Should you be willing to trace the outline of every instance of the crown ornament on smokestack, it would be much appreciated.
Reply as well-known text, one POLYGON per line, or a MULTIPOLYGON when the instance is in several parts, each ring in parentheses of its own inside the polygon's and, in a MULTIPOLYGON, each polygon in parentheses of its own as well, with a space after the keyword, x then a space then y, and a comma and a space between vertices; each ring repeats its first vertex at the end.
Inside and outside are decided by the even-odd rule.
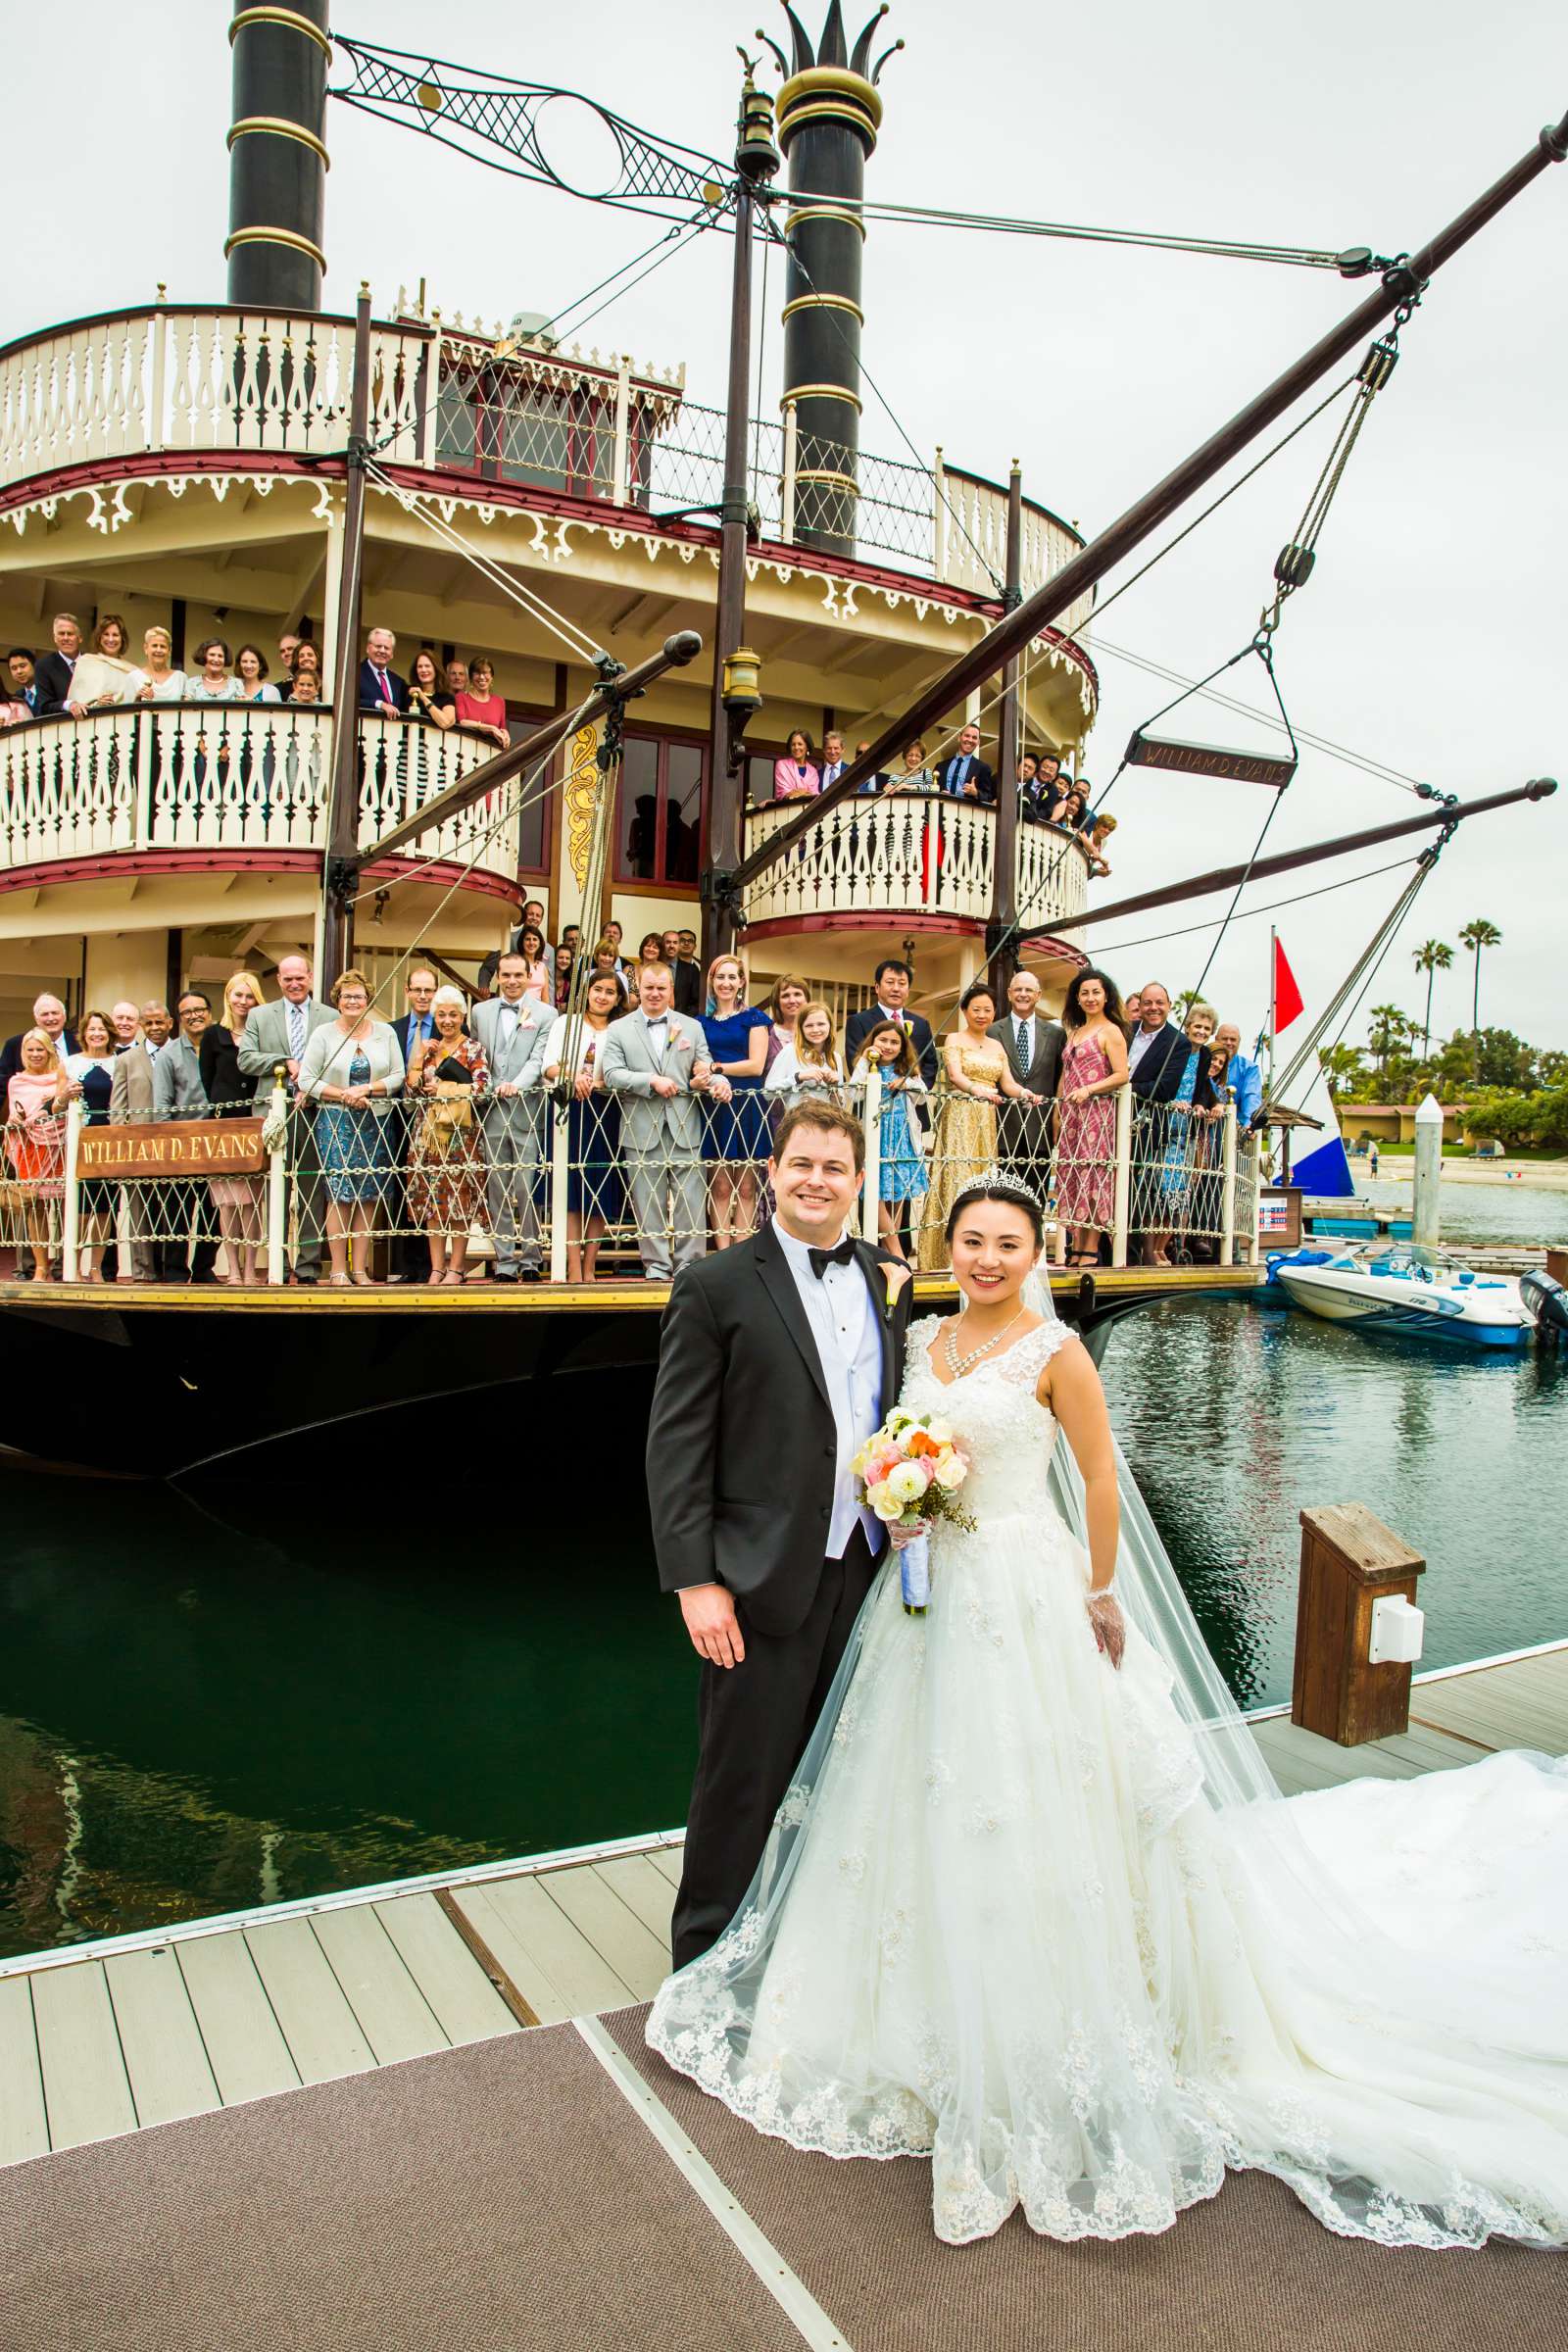
POLYGON ((883 110, 876 86, 882 66, 904 43, 898 40, 870 64, 871 44, 887 7, 878 10, 850 52, 838 0, 831 0, 816 50, 788 0, 783 0, 792 39, 793 63, 768 41, 786 78, 776 100, 778 145, 788 160, 791 202, 785 225, 790 257, 784 309, 784 408, 794 407, 797 432, 795 541, 845 557, 855 555, 860 399, 861 274, 864 223, 860 209, 865 162, 874 147, 883 110))
POLYGON ((331 57, 327 0, 293 0, 287 6, 253 6, 237 0, 228 31, 233 55, 229 231, 224 250, 228 266, 227 300, 256 312, 318 311, 326 262, 322 246, 325 175, 329 160, 324 139, 326 75, 331 57))

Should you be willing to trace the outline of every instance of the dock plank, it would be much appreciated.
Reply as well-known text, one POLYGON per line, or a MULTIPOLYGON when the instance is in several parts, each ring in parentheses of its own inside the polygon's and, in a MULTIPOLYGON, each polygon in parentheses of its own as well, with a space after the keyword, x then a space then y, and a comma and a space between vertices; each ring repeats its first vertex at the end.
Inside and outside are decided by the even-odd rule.
POLYGON ((219 2109, 222 2102, 184 1980, 172 1947, 111 1955, 103 1964, 138 2120, 142 2126, 165 2123, 219 2109))
POLYGON ((540 2025, 564 2022, 572 2013, 567 2001, 555 1984, 533 1948, 523 1937, 516 1920, 494 1904, 491 1886, 478 1886, 452 1890, 455 1903, 479 1936, 540 2025))
POLYGON ((50 2144, 45 2099, 29 1982, 24 1976, 0 1981, 0 2168, 48 2152, 50 2144))
POLYGON ((293 1917, 251 1927, 244 1932, 247 1944, 302 2082, 320 2082, 375 2068, 376 2058, 307 1919, 293 1917))
MULTIPOLYGON (((637 1997, 626 1983, 594 1948, 558 1904, 550 1899, 537 1876, 493 1882, 481 1889, 459 1889, 458 1900, 464 1911, 469 1911, 469 1894, 484 1894, 491 1919, 505 1922, 516 1945, 529 1956, 532 1969, 544 1978, 562 2005, 561 2014, 568 2017, 634 2003, 637 1997)), ((544 2013, 521 1977, 515 1975, 498 1950, 518 1987, 544 2023, 544 2013)))
POLYGON ((538 1882, 545 1894, 557 1904, 619 1980, 629 1986, 638 2000, 651 2000, 671 1969, 667 1941, 650 1930, 593 1866, 547 1874, 538 1882))
POLYGON ((454 2046, 521 2030, 501 1997, 431 1893, 417 1893, 376 1903, 375 1912, 447 2037, 454 2046))
POLYGON ((137 2128, 136 2112, 102 1963, 85 1962, 41 1973, 32 1980, 33 2004, 51 2147, 57 2150, 132 2132, 137 2128))
POLYGON ((180 1940, 174 1948, 223 2106, 231 2106, 298 2087, 301 2080, 243 1935, 237 1931, 180 1940))
POLYGON ((371 1904, 320 1913, 314 1922, 316 1936, 379 2065, 430 2054, 451 2044, 371 1904))
POLYGON ((662 1847, 652 1850, 646 1858, 655 1869, 667 1880, 672 1888, 678 1888, 682 1872, 684 1853, 683 1844, 671 1847, 662 1847))
POLYGON ((627 1855, 597 1864, 599 1876, 607 1882, 665 1948, 668 1943, 673 1895, 669 1882, 647 1855, 627 1855))
POLYGON ((1495 1747, 1526 1746, 1559 1754, 1568 1748, 1568 1664, 1558 1664, 1556 1658, 1524 1661, 1413 1689, 1411 1711, 1427 1721, 1495 1747))

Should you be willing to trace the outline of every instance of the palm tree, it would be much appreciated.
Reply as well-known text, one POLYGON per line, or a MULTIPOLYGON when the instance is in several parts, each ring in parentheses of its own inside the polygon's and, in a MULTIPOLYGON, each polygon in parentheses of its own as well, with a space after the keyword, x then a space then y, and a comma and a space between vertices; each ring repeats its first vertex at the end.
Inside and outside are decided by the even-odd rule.
POLYGON ((1330 1094, 1336 1101, 1352 1086, 1361 1073, 1362 1051, 1346 1045, 1339 1043, 1319 1055, 1330 1094))
POLYGON ((1369 1009, 1369 1047, 1377 1059, 1380 1076, 1385 1075, 1390 1055, 1401 1041, 1405 1033, 1406 1017, 1397 1005, 1385 1004, 1369 1009))
POLYGON ((1480 1056, 1479 997, 1480 956, 1483 949, 1494 947, 1501 943, 1502 935, 1499 929, 1486 918, 1475 918, 1458 932, 1460 943, 1471 950, 1475 959, 1472 1031, 1474 1042, 1473 1067, 1478 1079, 1480 1056))
POLYGON ((1418 970, 1425 970, 1427 977, 1427 989, 1425 1012, 1422 1028, 1422 1058, 1427 1059, 1429 1053, 1431 1005, 1435 974, 1438 969, 1447 970, 1452 964, 1452 948, 1446 943, 1430 939, 1412 955, 1418 970))

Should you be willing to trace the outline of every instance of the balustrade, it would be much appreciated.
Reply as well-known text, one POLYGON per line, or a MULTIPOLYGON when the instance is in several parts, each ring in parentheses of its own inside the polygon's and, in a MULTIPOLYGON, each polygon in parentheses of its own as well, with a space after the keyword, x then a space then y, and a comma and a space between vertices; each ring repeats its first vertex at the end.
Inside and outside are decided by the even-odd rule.
MULTIPOLYGON (((317 457, 345 445, 355 344, 352 318, 171 305, 90 318, 0 348, 0 488, 74 467, 155 452, 223 452, 317 457)), ((723 414, 686 401, 681 380, 634 375, 624 358, 612 368, 567 352, 503 351, 476 334, 413 321, 372 326, 369 430, 383 461, 473 474, 650 513, 713 507, 722 495, 723 414)), ((845 450, 799 433, 792 402, 781 420, 752 420, 750 487, 766 538, 793 541, 797 480, 820 471, 855 471, 857 546, 867 560, 991 599, 999 594, 1005 567, 1006 490, 981 476, 946 466, 845 450)), ((1078 551, 1079 537, 1045 508, 1023 502, 1023 583, 1026 594, 1052 576, 1078 551)), ((1071 633, 1088 620, 1091 600, 1082 600, 1057 625, 1071 633)))
MULTIPOLYGON (((43 720, 0 732, 0 871, 133 851, 323 851, 327 829, 333 721, 331 710, 310 707, 171 703, 117 709, 76 719, 43 720)), ((367 847, 494 754, 489 737, 363 714, 359 720, 362 764, 360 841, 367 847)), ((514 879, 518 824, 514 809, 498 825, 499 802, 448 818, 414 845, 413 855, 455 858, 514 879)))
MULTIPOLYGON (((851 913, 930 913, 984 924, 990 917, 993 894, 995 812, 977 804, 927 793, 893 792, 844 801, 752 885, 745 900, 750 923, 851 913)), ((1087 866, 1082 848, 1058 827, 1022 824, 1017 835, 1016 891, 1021 925, 1070 925, 1087 905, 1087 866)), ((802 803, 770 804, 748 812, 747 854, 767 843, 800 816, 802 803)))

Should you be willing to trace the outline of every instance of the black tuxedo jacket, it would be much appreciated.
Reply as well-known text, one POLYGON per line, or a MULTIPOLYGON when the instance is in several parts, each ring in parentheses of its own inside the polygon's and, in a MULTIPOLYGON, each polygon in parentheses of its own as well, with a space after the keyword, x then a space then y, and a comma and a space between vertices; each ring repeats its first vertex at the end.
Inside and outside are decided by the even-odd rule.
MULTIPOLYGON (((993 769, 976 756, 971 761, 967 774, 976 787, 974 798, 982 805, 994 807, 998 796, 993 769)), ((962 756, 955 755, 942 762, 936 772, 940 790, 951 797, 968 797, 962 793, 956 794, 953 780, 962 756)))
MULTIPOLYGON (((24 1032, 20 1032, 7 1040, 0 1052, 0 1107, 5 1104, 10 1078, 22 1069, 21 1048, 24 1032)), ((78 1051, 77 1038, 68 1027, 62 1038, 66 1052, 70 1054, 78 1051)))
POLYGON ((368 661, 362 661, 359 671, 358 701, 361 711, 374 712, 380 701, 390 699, 399 711, 406 712, 409 707, 407 682, 392 669, 386 673, 391 690, 390 697, 384 697, 376 671, 368 661))
MULTIPOLYGON (((817 1350, 787 1261, 769 1222, 750 1240, 689 1265, 676 1279, 662 1323, 660 1364, 648 1432, 647 1470, 655 1546, 662 1591, 719 1581, 736 1596, 747 1620, 767 1636, 786 1637, 801 1629, 818 1589, 831 1515, 837 1452, 836 1428, 817 1350)), ((893 1409, 902 1381, 912 1283, 905 1282, 890 1315, 882 1267, 903 1262, 863 1241, 856 1247, 882 1340, 882 1415, 893 1409)))
MULTIPOLYGON (((930 1024, 922 1015, 906 1011, 899 1016, 905 1023, 918 1060, 921 1076, 928 1089, 935 1087, 937 1080, 937 1055, 930 1024)), ((874 1000, 870 1006, 850 1016, 846 1027, 845 1044, 847 1059, 852 1070, 871 1031, 885 1016, 874 1000)))
POLYGON ((55 650, 40 658, 35 666, 35 679, 38 691, 35 708, 39 715, 62 713, 70 697, 74 664, 69 662, 55 650))
POLYGON ((1185 1073, 1188 1055, 1199 1052, 1200 1063, 1192 1100, 1200 1107, 1211 1107, 1216 1099, 1207 1074, 1208 1053, 1193 1046, 1177 1023, 1168 1020, 1143 1054, 1131 1079, 1132 1092, 1143 1102, 1165 1104, 1174 1100, 1185 1073))

